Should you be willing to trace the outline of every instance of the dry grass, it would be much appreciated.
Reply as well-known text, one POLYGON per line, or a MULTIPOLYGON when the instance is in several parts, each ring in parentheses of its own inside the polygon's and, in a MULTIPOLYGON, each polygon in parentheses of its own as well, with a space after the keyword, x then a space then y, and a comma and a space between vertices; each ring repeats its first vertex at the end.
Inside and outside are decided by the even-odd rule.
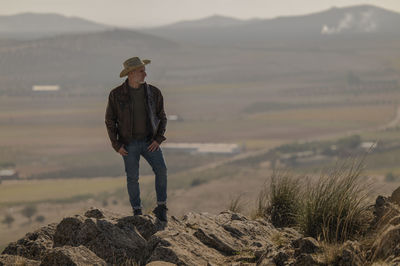
POLYGON ((321 175, 317 182, 306 187, 303 209, 299 218, 299 225, 304 234, 316 238, 321 238, 326 241, 331 242, 342 242, 364 233, 367 229, 372 218, 366 201, 368 194, 368 189, 363 183, 363 176, 361 175, 363 167, 363 160, 358 161, 356 159, 343 162, 327 173, 321 175))
POLYGON ((258 194, 258 196, 256 202, 256 206, 255 210, 251 213, 251 217, 252 219, 261 218, 267 218, 266 211, 268 207, 269 203, 269 196, 270 190, 266 183, 265 182, 258 194))
POLYGON ((364 180, 362 175, 363 165, 363 160, 351 159, 347 159, 329 171, 322 173, 319 179, 313 182, 301 183, 306 177, 297 177, 285 172, 276 172, 272 174, 270 185, 264 185, 259 194, 253 217, 263 217, 269 219, 276 227, 287 226, 293 226, 297 227, 306 235, 329 242, 342 242, 364 234, 369 226, 372 216, 366 200, 368 195, 368 187, 363 184, 364 180))
POLYGON ((270 193, 267 207, 264 212, 270 218, 273 225, 277 227, 283 227, 292 226, 296 225, 298 216, 301 209, 301 197, 300 193, 301 191, 300 182, 300 178, 295 178, 290 174, 286 172, 274 172, 272 175, 270 185, 271 192, 270 193))
POLYGON ((242 211, 243 206, 242 205, 242 200, 243 194, 239 194, 239 195, 232 199, 231 199, 230 203, 228 207, 228 210, 238 213, 242 211))

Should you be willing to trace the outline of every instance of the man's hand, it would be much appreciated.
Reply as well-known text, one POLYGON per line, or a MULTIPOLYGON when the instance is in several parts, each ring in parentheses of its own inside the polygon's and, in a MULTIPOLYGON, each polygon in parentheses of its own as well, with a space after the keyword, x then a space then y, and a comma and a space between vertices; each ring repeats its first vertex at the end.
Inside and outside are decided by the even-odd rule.
POLYGON ((153 152, 158 150, 159 148, 159 144, 158 142, 154 140, 148 147, 148 151, 153 152))
POLYGON ((128 154, 129 153, 125 150, 124 146, 120 146, 122 147, 118 150, 118 153, 122 155, 123 156, 127 156, 128 154))

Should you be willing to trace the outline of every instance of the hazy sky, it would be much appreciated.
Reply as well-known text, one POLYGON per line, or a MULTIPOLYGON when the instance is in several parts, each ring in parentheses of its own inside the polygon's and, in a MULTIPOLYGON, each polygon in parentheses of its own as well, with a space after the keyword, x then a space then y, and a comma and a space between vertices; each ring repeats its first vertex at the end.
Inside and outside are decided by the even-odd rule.
POLYGON ((327 9, 333 6, 341 7, 362 4, 369 4, 400 12, 400 0, 162 0, 161 0, 0 0, 0 15, 9 15, 24 12, 47 13, 57 13, 69 16, 76 16, 111 25, 133 27, 138 27, 160 25, 185 20, 197 19, 216 14, 224 15, 242 19, 255 18, 271 18, 279 16, 306 14, 327 9))

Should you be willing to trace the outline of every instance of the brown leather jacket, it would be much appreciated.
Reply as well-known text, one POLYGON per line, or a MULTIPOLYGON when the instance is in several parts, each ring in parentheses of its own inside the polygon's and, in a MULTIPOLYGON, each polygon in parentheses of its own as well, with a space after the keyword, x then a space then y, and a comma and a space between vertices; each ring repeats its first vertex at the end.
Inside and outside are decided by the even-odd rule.
MULTIPOLYGON (((127 145, 133 140, 133 108, 128 89, 127 79, 125 82, 119 86, 115 88, 110 92, 105 117, 105 122, 110 140, 113 147, 117 152, 123 144, 127 145)), ((152 139, 160 143, 166 139, 164 135, 166 128, 167 120, 166 115, 164 110, 163 97, 160 90, 154 86, 144 83, 145 90, 146 108, 151 129, 151 133, 152 139)))

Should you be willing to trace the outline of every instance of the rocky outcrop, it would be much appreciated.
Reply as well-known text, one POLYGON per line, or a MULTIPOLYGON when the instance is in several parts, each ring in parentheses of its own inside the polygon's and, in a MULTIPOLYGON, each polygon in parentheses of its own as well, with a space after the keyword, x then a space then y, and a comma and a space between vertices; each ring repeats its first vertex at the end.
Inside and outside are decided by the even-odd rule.
POLYGON ((268 222, 264 220, 251 220, 241 214, 225 211, 217 215, 205 213, 189 213, 181 219, 171 216, 167 225, 162 223, 150 215, 122 217, 99 209, 92 209, 81 215, 65 218, 58 224, 51 224, 25 236, 16 242, 9 244, 3 252, 4 256, 17 256, 45 265, 87 265, 88 261, 93 265, 120 264, 156 265, 162 262, 180 265, 215 265, 241 263, 257 263, 265 253, 278 251, 279 243, 274 242, 275 235, 280 235, 290 242, 302 236, 294 230, 288 229, 276 229, 268 222))
POLYGON ((185 265, 364 265, 378 259, 392 265, 400 264, 400 214, 398 205, 388 198, 378 197, 374 207, 375 221, 371 226, 376 234, 372 244, 362 246, 358 241, 348 241, 338 246, 330 260, 326 256, 325 244, 313 238, 303 236, 293 228, 276 228, 269 222, 263 219, 252 220, 241 214, 225 211, 217 215, 206 213, 189 213, 180 219, 172 215, 167 223, 161 223, 153 215, 131 216, 125 217, 99 209, 91 209, 83 214, 64 218, 59 224, 51 224, 40 229, 7 246, 0 257, 0 265, 14 265, 19 263, 25 265, 185 265))

